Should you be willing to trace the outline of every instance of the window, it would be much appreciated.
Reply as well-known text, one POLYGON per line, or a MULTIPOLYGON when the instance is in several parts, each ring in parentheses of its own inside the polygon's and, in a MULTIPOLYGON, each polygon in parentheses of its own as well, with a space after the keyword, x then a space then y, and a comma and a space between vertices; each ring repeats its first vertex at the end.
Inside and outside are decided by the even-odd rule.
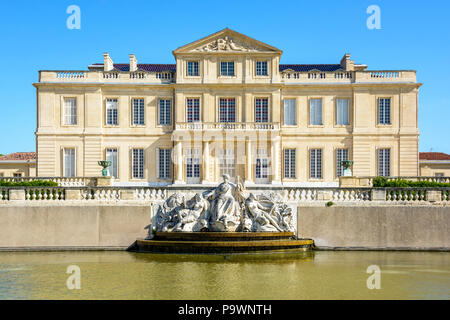
POLYGON ((159 179, 170 179, 171 165, 171 149, 159 149, 158 154, 158 175, 159 179))
POLYGON ((322 149, 311 149, 310 152, 310 178, 313 179, 321 179, 322 177, 322 149))
POLYGON ((219 166, 219 171, 221 176, 224 174, 228 174, 233 180, 235 176, 235 158, 234 149, 220 149, 219 152, 219 160, 218 158, 219 166))
POLYGON ((435 177, 444 177, 444 173, 440 172, 439 173, 435 173, 435 177))
POLYGON ((22 177, 22 173, 13 173, 13 177, 22 177))
POLYGON ((268 99, 266 98, 259 98, 255 99, 255 122, 268 122, 268 99))
POLYGON ((349 125, 349 100, 347 99, 337 99, 336 108, 336 124, 339 125, 349 125))
POLYGON ((378 114, 379 124, 387 125, 391 124, 390 117, 390 111, 391 99, 389 98, 380 98, 379 101, 378 110, 378 114))
POLYGON ((196 122, 200 121, 200 118, 199 99, 187 99, 187 122, 196 122))
POLYGON ((322 125, 322 99, 310 99, 310 125, 322 125))
POLYGON ((284 124, 287 125, 296 125, 296 108, 295 99, 285 99, 284 102, 284 124))
POLYGON ((267 62, 268 61, 256 61, 256 75, 259 76, 266 76, 268 75, 267 62))
POLYGON ((160 100, 159 101, 159 125, 170 125, 171 123, 171 100, 168 100, 162 99, 160 100))
POLYGON ((378 176, 384 176, 389 177, 390 175, 390 149, 379 149, 378 152, 378 176))
POLYGON ((186 182, 189 183, 199 183, 200 181, 200 165, 201 159, 200 150, 198 149, 187 149, 186 152, 186 182))
POLYGON ((236 116, 235 103, 235 99, 233 98, 220 98, 219 101, 219 121, 222 122, 235 122, 236 116))
POLYGON ((116 148, 107 148, 105 154, 106 152, 106 159, 107 161, 111 161, 111 166, 110 166, 107 168, 108 172, 108 176, 112 176, 115 178, 119 177, 118 176, 118 152, 116 148))
POLYGON ((64 148, 63 151, 63 176, 66 177, 75 177, 76 173, 76 168, 75 149, 73 148, 64 148))
POLYGON ((259 180, 264 180, 268 178, 268 163, 267 150, 265 149, 257 149, 256 156, 255 174, 255 178, 259 180))
POLYGON ((107 99, 106 104, 106 124, 109 125, 118 125, 118 99, 107 99))
POLYGON ((187 75, 190 76, 199 76, 199 62, 197 61, 188 61, 187 64, 187 75))
POLYGON ((221 62, 220 67, 220 72, 221 76, 233 76, 235 75, 235 71, 234 62, 221 62))
POLYGON ((143 179, 144 177, 144 149, 132 149, 132 178, 135 179, 143 179))
POLYGON ((133 125, 144 125, 145 123, 145 108, 144 99, 134 99, 132 100, 133 110, 133 125))
POLYGON ((295 178, 295 149, 285 149, 284 152, 284 177, 287 178, 291 178, 291 179, 295 178))
POLYGON ((63 115, 64 113, 63 120, 63 124, 66 125, 76 125, 77 123, 77 112, 76 99, 74 98, 65 98, 64 101, 64 106, 63 115))
POLYGON ((336 152, 336 173, 337 177, 338 177, 342 176, 344 172, 344 168, 342 165, 342 161, 347 160, 348 160, 348 149, 337 149, 336 152))

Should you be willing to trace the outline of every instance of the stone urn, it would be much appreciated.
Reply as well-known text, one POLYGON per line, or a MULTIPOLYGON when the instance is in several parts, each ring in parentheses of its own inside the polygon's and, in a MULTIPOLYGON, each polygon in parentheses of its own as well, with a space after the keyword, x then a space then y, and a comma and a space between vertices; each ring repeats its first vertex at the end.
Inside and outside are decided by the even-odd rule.
POLYGON ((352 160, 343 160, 342 162, 341 160, 341 165, 342 165, 344 169, 343 176, 352 176, 352 172, 351 168, 353 165, 354 161, 352 160))
POLYGON ((103 167, 102 171, 102 175, 103 177, 107 177, 108 176, 108 172, 107 168, 111 166, 111 161, 105 160, 101 160, 103 161, 98 161, 98 164, 103 167))

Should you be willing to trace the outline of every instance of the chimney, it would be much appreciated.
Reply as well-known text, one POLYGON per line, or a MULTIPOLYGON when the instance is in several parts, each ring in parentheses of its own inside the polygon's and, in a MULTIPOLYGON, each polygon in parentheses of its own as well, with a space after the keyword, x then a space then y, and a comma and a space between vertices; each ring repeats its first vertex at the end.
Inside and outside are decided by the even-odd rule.
POLYGON ((137 69, 137 60, 134 54, 130 54, 129 57, 130 72, 134 72, 137 71, 138 67, 137 69))
POLYGON ((350 59, 350 54, 348 53, 347 52, 341 60, 340 64, 344 70, 349 71, 354 71, 354 61, 350 59))
POLYGON ((104 71, 110 71, 114 69, 113 61, 107 52, 103 54, 104 58, 104 71))

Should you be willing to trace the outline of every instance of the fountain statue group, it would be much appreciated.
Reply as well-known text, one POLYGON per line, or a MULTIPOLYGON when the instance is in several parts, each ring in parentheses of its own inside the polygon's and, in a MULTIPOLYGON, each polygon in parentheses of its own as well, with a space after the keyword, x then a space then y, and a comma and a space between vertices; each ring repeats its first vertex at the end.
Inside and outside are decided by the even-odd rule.
POLYGON ((158 207, 156 215, 152 219, 151 230, 161 232, 201 232, 205 231, 222 232, 294 232, 293 209, 281 201, 281 197, 274 193, 268 193, 256 196, 252 192, 248 195, 242 184, 238 180, 237 184, 231 183, 229 175, 223 175, 223 182, 216 187, 201 194, 197 193, 192 199, 186 200, 182 194, 177 192, 170 196, 163 204, 158 207))

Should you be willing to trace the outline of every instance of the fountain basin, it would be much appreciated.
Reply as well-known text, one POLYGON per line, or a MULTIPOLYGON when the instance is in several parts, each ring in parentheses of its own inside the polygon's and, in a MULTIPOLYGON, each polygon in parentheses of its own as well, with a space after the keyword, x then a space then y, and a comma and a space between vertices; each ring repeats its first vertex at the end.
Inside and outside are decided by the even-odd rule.
POLYGON ((219 254, 226 253, 258 252, 277 251, 306 251, 312 249, 314 243, 312 239, 294 239, 294 232, 156 232, 152 240, 137 239, 128 249, 128 251, 139 252, 162 253, 215 253, 219 254))

